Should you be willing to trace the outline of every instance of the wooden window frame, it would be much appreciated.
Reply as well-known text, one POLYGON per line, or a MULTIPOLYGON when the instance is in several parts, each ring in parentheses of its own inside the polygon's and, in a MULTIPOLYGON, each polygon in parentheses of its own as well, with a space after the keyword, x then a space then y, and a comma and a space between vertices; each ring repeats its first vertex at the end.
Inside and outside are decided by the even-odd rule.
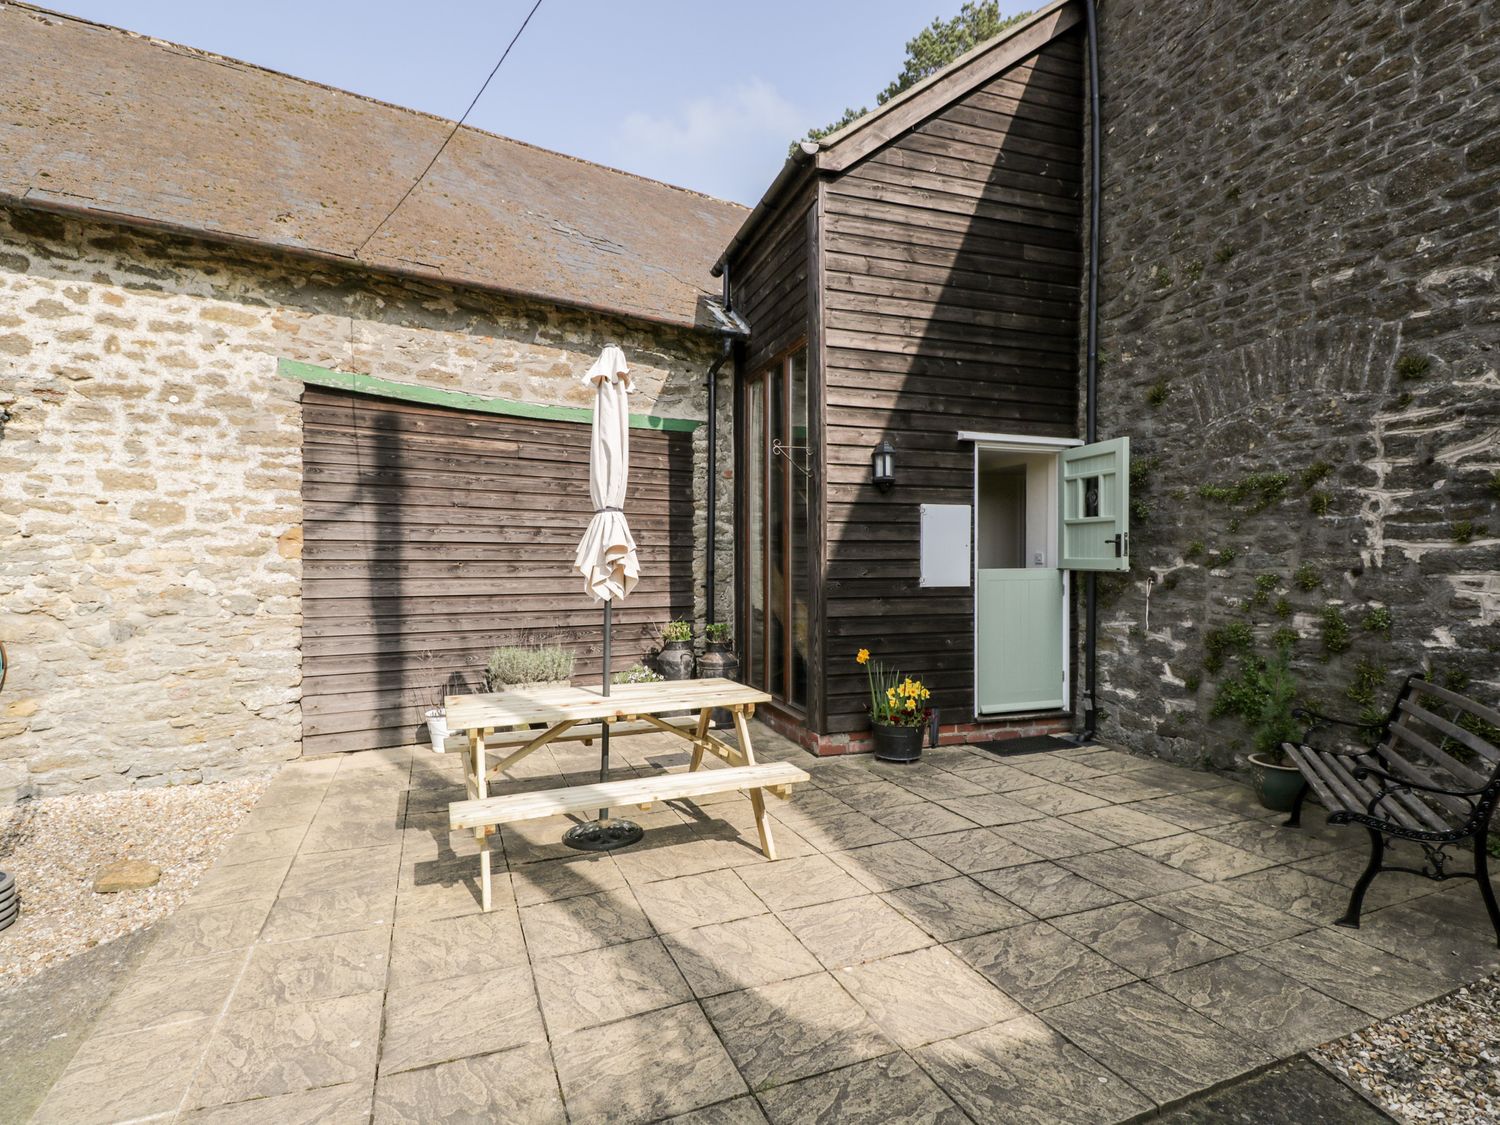
MULTIPOLYGON (((747 564, 752 551, 760 551, 762 595, 765 612, 764 628, 758 637, 752 633, 753 613, 749 596, 748 566, 743 572, 742 634, 752 646, 747 653, 759 663, 759 681, 773 697, 776 707, 804 719, 810 714, 817 673, 813 667, 810 648, 804 700, 799 704, 791 701, 794 672, 795 634, 791 609, 794 604, 792 516, 796 466, 795 459, 787 467, 781 504, 783 524, 782 571, 785 577, 781 684, 771 685, 770 639, 772 614, 769 519, 770 504, 765 505, 761 543, 751 543, 751 473, 742 472, 745 519, 741 522, 740 549, 747 564)), ((805 337, 773 356, 743 380, 741 404, 744 427, 744 466, 748 471, 751 457, 759 457, 768 501, 774 477, 773 468, 770 375, 778 370, 784 381, 782 432, 792 433, 791 360, 804 352, 804 393, 808 401, 810 435, 813 406, 809 340, 805 337), (748 421, 751 395, 762 395, 763 442, 759 451, 749 448, 748 421)), ((808 557, 809 630, 816 624, 811 620, 813 593, 811 526, 804 531, 804 547, 808 557)), ((814 496, 809 495, 809 521, 811 525, 814 496)), ((804 465, 811 461, 809 450, 804 465)))

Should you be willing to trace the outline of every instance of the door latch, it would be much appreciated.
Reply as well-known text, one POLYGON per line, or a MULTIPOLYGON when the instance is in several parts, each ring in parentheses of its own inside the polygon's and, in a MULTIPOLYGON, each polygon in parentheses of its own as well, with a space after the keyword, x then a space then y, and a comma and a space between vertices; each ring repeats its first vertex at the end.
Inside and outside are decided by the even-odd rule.
POLYGON ((1112 539, 1114 549, 1115 557, 1118 558, 1124 557, 1124 533, 1117 533, 1112 539))

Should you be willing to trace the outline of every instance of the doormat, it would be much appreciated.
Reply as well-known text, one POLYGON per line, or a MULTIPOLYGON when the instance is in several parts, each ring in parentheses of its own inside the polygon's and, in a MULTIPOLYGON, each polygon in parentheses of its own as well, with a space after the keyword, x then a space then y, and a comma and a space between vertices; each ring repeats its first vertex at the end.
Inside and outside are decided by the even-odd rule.
POLYGON ((1032 754, 1074 747, 1075 744, 1063 738, 1047 735, 1041 736, 1029 736, 975 743, 974 747, 1002 757, 1032 754))

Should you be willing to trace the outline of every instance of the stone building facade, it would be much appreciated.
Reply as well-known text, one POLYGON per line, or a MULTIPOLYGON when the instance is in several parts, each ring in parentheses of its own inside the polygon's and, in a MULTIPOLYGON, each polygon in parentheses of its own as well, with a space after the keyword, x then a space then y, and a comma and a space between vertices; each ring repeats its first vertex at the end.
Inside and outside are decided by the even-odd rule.
POLYGON ((1178 759, 1230 766, 1246 748, 1246 725, 1226 710, 1225 686, 1285 641, 1305 699, 1341 713, 1381 714, 1404 673, 1420 672, 1500 698, 1500 152, 1500 101, 1493 88, 1500 50, 1494 11, 1458 0, 1280 0, 1251 4, 1102 0, 1100 18, 1104 142, 1100 435, 1133 438, 1134 566, 1123 582, 1101 584, 1100 705, 1107 737, 1178 759))
MULTIPOLYGON (((16 209, 0 209, 0 593, 0 629, 12 666, 0 707, 0 801, 88 789, 206 780, 288 759, 300 753, 301 383, 277 376, 279 359, 544 405, 590 405, 579 376, 607 342, 619 343, 634 364, 638 412, 700 421, 705 415, 705 373, 721 346, 713 334, 437 284, 423 284, 192 239, 16 209)), ((695 430, 697 616, 703 617, 705 428, 695 430)), ((729 592, 731 488, 719 495, 721 599, 729 592)), ((731 465, 726 415, 719 466, 731 465)), ((726 375, 719 402, 731 402, 726 375)))

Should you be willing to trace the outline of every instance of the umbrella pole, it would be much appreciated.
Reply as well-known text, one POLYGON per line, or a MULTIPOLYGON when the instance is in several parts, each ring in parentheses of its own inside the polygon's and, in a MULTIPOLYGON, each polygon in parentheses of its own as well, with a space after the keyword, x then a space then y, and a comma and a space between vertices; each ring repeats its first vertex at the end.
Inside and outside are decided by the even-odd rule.
MULTIPOLYGON (((574 825, 564 833, 563 840, 568 846, 585 851, 606 851, 628 846, 642 840, 644 832, 640 826, 629 820, 611 820, 609 808, 601 808, 597 822, 574 825)), ((604 604, 601 686, 602 694, 606 697, 610 696, 612 659, 612 601, 606 600, 604 604)), ((610 723, 606 720, 601 723, 601 752, 600 783, 608 782, 609 772, 610 723)))
MULTIPOLYGON (((603 644, 601 682, 602 694, 606 697, 610 696, 612 658, 611 649, 612 627, 612 600, 605 600, 603 612, 603 644)), ((600 783, 604 783, 609 780, 610 723, 602 723, 600 783)), ((599 820, 603 822, 609 819, 609 808, 604 808, 599 810, 599 820)))

